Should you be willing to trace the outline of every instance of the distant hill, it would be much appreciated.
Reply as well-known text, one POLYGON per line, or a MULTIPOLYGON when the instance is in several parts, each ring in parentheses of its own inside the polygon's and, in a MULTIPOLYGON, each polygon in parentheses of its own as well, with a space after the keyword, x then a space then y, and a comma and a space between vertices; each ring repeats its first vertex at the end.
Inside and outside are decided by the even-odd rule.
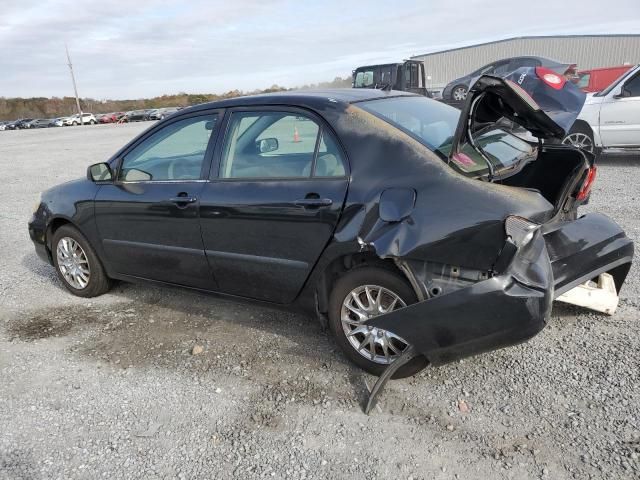
MULTIPOLYGON (((157 108, 173 106, 186 106, 245 95, 283 91, 287 89, 276 84, 266 89, 247 92, 235 90, 220 94, 191 94, 181 93, 173 95, 165 95, 148 99, 114 100, 99 101, 89 98, 80 99, 81 108, 84 112, 101 113, 157 108)), ((13 120, 21 118, 52 118, 71 115, 77 112, 74 97, 30 98, 8 98, 0 97, 0 120, 13 120)), ((297 87, 301 89, 326 88, 346 88, 351 87, 351 76, 343 78, 337 76, 333 81, 297 87)))

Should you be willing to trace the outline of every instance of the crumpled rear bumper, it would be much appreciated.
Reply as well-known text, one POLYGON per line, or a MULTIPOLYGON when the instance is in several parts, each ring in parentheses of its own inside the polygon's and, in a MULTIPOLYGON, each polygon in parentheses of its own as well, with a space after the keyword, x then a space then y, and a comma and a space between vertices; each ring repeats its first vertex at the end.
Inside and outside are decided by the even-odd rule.
POLYGON ((366 323, 395 333, 413 345, 416 352, 424 355, 433 366, 468 356, 520 343, 532 337, 544 328, 549 317, 554 294, 552 270, 542 233, 538 230, 530 243, 517 251, 503 273, 445 295, 426 300, 387 314, 370 319, 366 323))

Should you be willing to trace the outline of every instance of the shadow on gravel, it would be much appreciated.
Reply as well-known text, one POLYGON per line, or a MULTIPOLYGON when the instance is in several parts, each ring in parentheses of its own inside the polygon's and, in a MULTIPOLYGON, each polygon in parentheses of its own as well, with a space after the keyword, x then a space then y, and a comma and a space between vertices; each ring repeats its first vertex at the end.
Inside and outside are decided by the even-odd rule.
POLYGON ((616 166, 629 167, 640 168, 640 155, 634 154, 603 154, 598 157, 597 161, 598 165, 609 166, 616 166))

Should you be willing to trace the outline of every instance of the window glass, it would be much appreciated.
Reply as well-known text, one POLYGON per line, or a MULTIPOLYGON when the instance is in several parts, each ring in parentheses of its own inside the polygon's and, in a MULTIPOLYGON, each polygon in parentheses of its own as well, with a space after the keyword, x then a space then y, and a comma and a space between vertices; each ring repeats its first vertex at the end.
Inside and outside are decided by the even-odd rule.
POLYGON ((451 148, 451 143, 460 115, 460 111, 448 105, 418 96, 408 96, 362 102, 356 103, 357 106, 378 116, 389 123, 414 136, 429 148, 439 153, 446 158, 451 148))
POLYGON ((342 177, 346 175, 346 173, 343 159, 337 144, 331 135, 324 131, 322 131, 321 140, 319 145, 317 158, 314 172, 314 176, 325 177, 342 177))
POLYGON ((581 73, 576 83, 577 87, 581 88, 585 88, 589 86, 589 82, 591 74, 589 73, 581 73))
POLYGON ((511 71, 509 62, 502 62, 497 64, 491 73, 497 75, 503 75, 511 71))
POLYGON ((124 181, 161 180, 195 180, 200 178, 202 166, 209 141, 216 124, 217 116, 212 115, 185 119, 168 125, 153 134, 132 150, 123 159, 119 179, 124 181))
POLYGON ((307 117, 284 112, 234 112, 231 117, 226 135, 220 171, 220 178, 298 178, 310 176, 319 132, 319 125, 307 117))
POLYGON ((374 73, 372 69, 368 71, 358 71, 356 74, 356 78, 354 84, 354 88, 367 88, 373 86, 374 80, 374 73))
POLYGON ((636 75, 634 78, 627 82, 624 86, 624 90, 630 92, 631 96, 635 97, 636 96, 640 96, 640 75, 636 75))

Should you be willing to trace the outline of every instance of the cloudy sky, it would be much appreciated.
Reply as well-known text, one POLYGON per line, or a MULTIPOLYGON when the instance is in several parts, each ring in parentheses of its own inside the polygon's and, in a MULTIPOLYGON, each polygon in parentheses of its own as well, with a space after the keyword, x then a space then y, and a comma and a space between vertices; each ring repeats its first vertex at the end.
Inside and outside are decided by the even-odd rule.
POLYGON ((640 0, 617 0, 608 6, 601 0, 537 0, 527 2, 512 0, 411 1, 287 0, 270 2, 265 0, 191 0, 187 2, 152 0, 109 0, 95 1, 63 0, 0 0, 0 97, 63 96, 73 94, 64 51, 66 41, 72 56, 80 95, 84 97, 123 99, 183 92, 217 93, 233 89, 251 90, 277 84, 289 87, 348 75, 355 66, 380 61, 397 61, 412 55, 479 42, 524 35, 600 33, 640 33, 640 0))

